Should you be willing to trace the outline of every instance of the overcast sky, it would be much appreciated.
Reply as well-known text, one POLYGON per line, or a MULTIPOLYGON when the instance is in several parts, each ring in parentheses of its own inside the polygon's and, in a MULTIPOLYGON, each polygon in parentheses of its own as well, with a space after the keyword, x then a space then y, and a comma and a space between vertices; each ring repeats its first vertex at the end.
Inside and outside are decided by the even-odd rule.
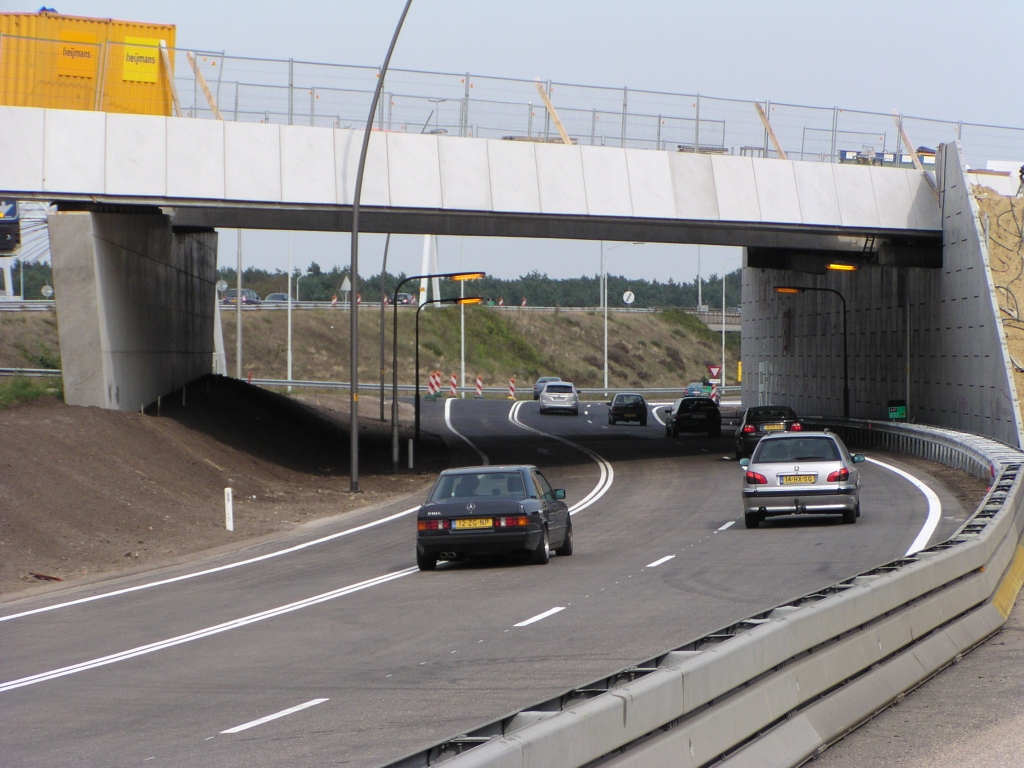
MULTIPOLYGON (((559 81, 866 110, 1024 127, 1024 105, 1020 97, 1021 34, 1024 29, 1024 3, 1019 0, 856 0, 850 3, 825 0, 650 0, 414 0, 392 62, 392 67, 559 81)), ((246 56, 379 66, 403 4, 401 0, 307 0, 298 3, 261 0, 48 0, 60 13, 176 24, 178 46, 246 56)), ((461 252, 467 267, 479 267, 502 277, 514 277, 535 269, 558 278, 598 272, 598 243, 442 238, 439 250, 441 269, 458 267, 461 252)), ((696 272, 696 247, 644 245, 619 248, 610 255, 609 270, 632 277, 691 280, 696 272)), ((348 239, 346 235, 299 233, 291 237, 295 265, 305 267, 313 259, 325 267, 348 262, 348 239)), ((245 263, 284 269, 288 237, 282 233, 255 232, 244 235, 245 263)), ((423 239, 409 236, 392 239, 390 267, 408 272, 418 269, 423 239)), ((361 243, 361 273, 377 272, 384 237, 368 236, 361 243)), ((723 260, 735 258, 737 249, 702 248, 704 274, 720 270, 723 260)), ((234 263, 235 234, 225 230, 220 241, 221 263, 234 263)), ((1 11, 35 12, 41 3, 0 0, 1 11)))

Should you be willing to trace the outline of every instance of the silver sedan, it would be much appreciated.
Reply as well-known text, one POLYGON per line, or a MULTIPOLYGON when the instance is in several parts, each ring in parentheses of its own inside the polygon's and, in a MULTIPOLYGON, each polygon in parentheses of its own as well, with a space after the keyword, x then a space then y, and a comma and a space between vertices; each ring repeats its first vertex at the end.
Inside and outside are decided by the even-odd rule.
POLYGON ((860 475, 855 465, 864 461, 864 455, 851 455, 841 440, 834 434, 827 431, 790 433, 765 436, 758 444, 751 458, 739 461, 745 472, 742 493, 746 528, 756 528, 767 517, 798 514, 841 514, 844 523, 853 524, 860 515, 859 491, 860 475))

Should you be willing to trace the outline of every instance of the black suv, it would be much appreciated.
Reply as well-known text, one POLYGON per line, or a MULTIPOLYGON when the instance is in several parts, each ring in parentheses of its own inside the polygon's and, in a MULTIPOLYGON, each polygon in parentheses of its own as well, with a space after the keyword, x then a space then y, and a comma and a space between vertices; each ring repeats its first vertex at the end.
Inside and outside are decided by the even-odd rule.
POLYGON ((666 414, 666 437, 673 437, 682 432, 706 432, 709 437, 717 437, 721 435, 721 415, 717 404, 709 398, 703 396, 699 397, 684 397, 676 400, 666 414))
POLYGON ((803 427, 796 413, 792 408, 785 406, 752 406, 746 411, 742 421, 735 433, 736 445, 736 458, 740 459, 751 456, 756 446, 764 436, 781 432, 802 431, 803 427))

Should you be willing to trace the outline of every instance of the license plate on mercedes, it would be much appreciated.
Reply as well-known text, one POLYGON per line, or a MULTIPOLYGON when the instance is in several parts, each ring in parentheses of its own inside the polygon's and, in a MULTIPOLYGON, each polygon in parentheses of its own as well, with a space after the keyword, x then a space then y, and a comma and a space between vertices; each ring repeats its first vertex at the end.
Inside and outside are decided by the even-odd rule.
POLYGON ((457 519, 453 521, 453 528, 457 530, 492 528, 492 518, 468 518, 466 519, 457 519))

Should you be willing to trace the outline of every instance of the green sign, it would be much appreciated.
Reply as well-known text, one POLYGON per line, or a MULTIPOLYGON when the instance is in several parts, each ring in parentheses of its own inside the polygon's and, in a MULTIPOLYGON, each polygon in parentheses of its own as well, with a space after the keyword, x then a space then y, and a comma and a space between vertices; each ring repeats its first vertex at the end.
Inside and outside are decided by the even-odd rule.
POLYGON ((888 409, 888 416, 890 420, 905 419, 906 417, 906 405, 901 405, 899 406, 890 406, 888 409))

